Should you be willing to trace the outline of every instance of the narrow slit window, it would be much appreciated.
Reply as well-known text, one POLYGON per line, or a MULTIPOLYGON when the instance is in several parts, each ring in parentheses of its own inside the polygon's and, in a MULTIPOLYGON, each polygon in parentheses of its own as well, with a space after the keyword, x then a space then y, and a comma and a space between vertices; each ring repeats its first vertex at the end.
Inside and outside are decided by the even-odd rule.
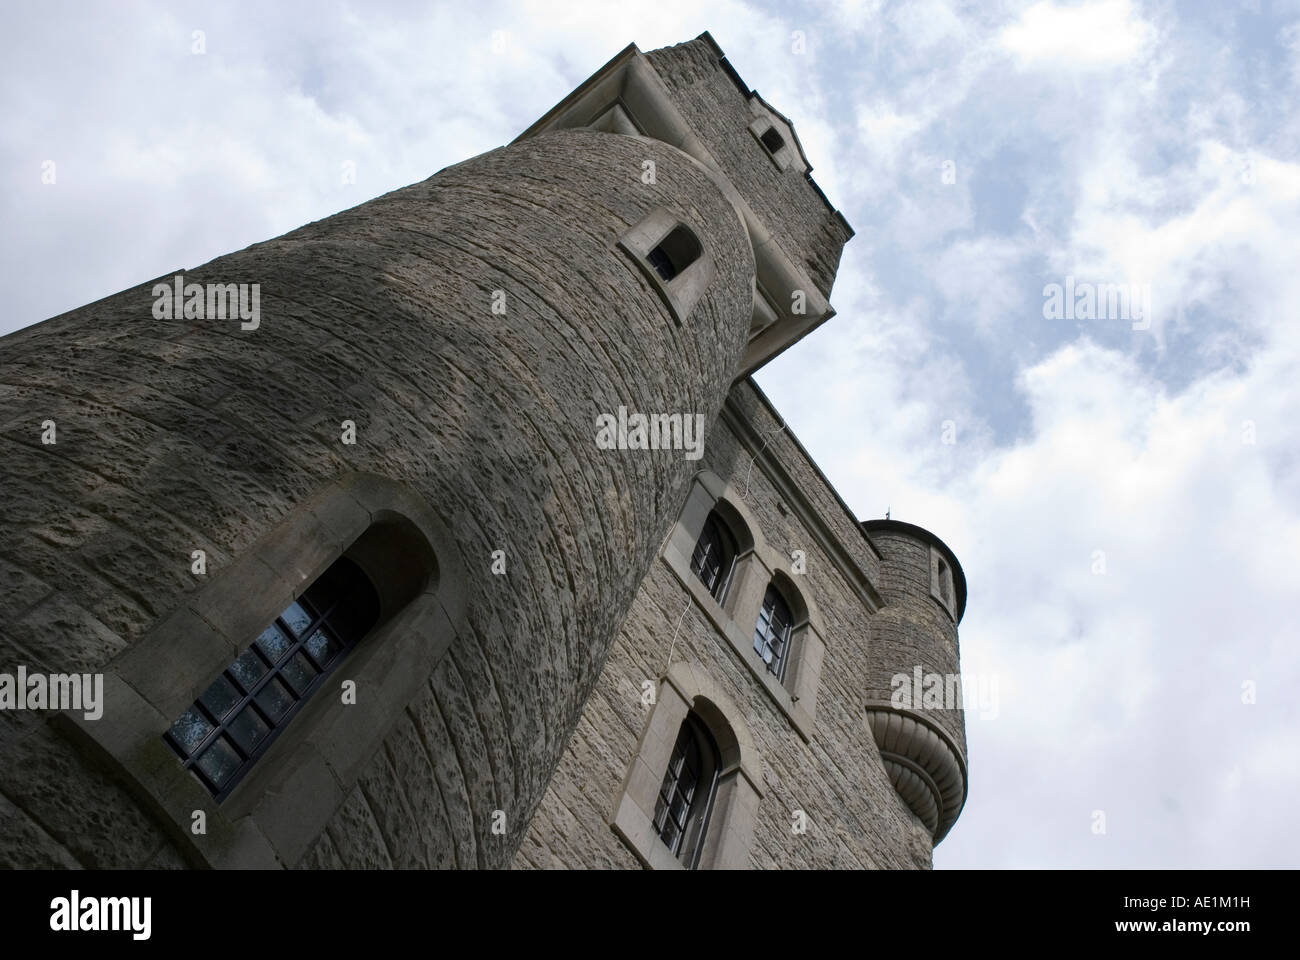
POLYGON ((760 140, 770 153, 774 155, 780 151, 784 146, 784 140, 774 127, 770 127, 761 135, 760 140))
POLYGON ((663 280, 668 281, 679 275, 699 257, 702 251, 699 241, 688 228, 678 225, 671 231, 650 252, 647 258, 649 262, 663 280))
POLYGON ((380 600, 371 581, 355 562, 341 557, 248 646, 164 734, 164 738, 188 768, 218 801, 225 799, 328 676, 378 620, 380 600))
POLYGON ((938 558, 937 576, 939 591, 944 603, 950 606, 952 602, 950 581, 950 576, 948 566, 944 560, 938 558))

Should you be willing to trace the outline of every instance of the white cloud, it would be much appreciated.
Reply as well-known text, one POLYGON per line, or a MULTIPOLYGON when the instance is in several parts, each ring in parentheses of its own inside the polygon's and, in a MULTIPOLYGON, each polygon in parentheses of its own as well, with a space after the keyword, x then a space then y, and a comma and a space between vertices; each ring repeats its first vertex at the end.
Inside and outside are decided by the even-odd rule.
POLYGON ((1046 2, 1037 3, 1025 10, 1019 21, 1003 29, 1000 35, 1001 44, 1024 65, 1044 66, 1059 70, 1063 68, 1114 65, 1132 60, 1154 39, 1154 31, 1151 25, 1135 16, 1128 0, 1100 0, 1096 2, 1069 6, 1046 2))
POLYGON ((917 2, 898 6, 892 10, 892 18, 899 28, 900 33, 913 48, 919 51, 929 51, 934 47, 946 42, 961 42, 970 38, 972 32, 964 19, 944 0, 921 0, 917 2))
POLYGON ((912 137, 926 125, 925 118, 917 114, 901 114, 892 106, 886 103, 862 104, 858 112, 858 124, 864 147, 888 169, 895 166, 904 147, 912 137))
POLYGON ((1300 290, 1300 279, 1289 267, 1291 241, 1300 229, 1300 164, 1281 161, 1258 151, 1235 151, 1213 140, 1193 145, 1192 165, 1167 171, 1159 180, 1159 196, 1154 204, 1147 187, 1155 178, 1113 176, 1113 164, 1104 162, 1087 174, 1068 243, 1053 256, 1058 270, 1114 281, 1152 283, 1154 334, 1163 346, 1167 327, 1197 305, 1223 311, 1222 321, 1230 327, 1241 326, 1257 334, 1284 323, 1300 290))
POLYGON ((721 0, 707 10, 688 0, 619 8, 588 0, 565 3, 390 6, 334 2, 323 8, 218 6, 192 12, 146 4, 117 11, 55 17, 37 9, 17 17, 0 37, 8 82, 0 90, 6 121, 0 129, 0 163, 11 186, 0 199, 0 217, 26 226, 1 238, 8 311, 0 321, 0 334, 103 297, 173 268, 198 264, 429 176, 440 168, 508 142, 632 40, 646 50, 687 40, 712 27, 747 81, 794 114, 822 124, 809 57, 790 54, 788 24, 735 0, 721 0), (59 262, 78 264, 50 284, 29 281, 59 262), (57 184, 41 183, 42 163, 57 161, 57 184), (206 53, 192 54, 192 30, 204 30, 206 53), (351 163, 356 182, 344 183, 343 163, 351 163), (504 41, 494 53, 492 36, 499 30, 504 41))
MULTIPOLYGON (((937 291, 943 295, 947 311, 954 321, 978 331, 984 337, 997 340, 999 348, 1009 348, 1025 324, 1023 305, 1027 289, 1024 277, 1026 260, 1033 251, 1021 238, 981 235, 973 238, 954 241, 935 257, 928 270, 937 291)), ((1028 320, 1036 324, 1037 318, 1031 315, 1028 320)))
MULTIPOLYGON (((1300 680, 1300 651, 1279 641, 1293 633, 1289 612, 1300 599, 1300 587, 1285 571, 1300 534, 1300 503, 1271 468, 1263 446, 1243 443, 1238 423, 1281 388, 1281 369, 1266 365, 1242 377, 1219 377, 1172 397, 1130 359, 1084 340, 1068 345, 1026 371, 1020 383, 1035 414, 1032 438, 1010 450, 993 451, 967 481, 953 484, 965 523, 947 537, 974 576, 963 636, 963 665, 1008 674, 998 720, 968 722, 972 775, 967 832, 960 823, 936 857, 939 864, 989 866, 1042 862, 1037 847, 1051 843, 1064 863, 1101 866, 1285 865, 1272 825, 1292 819, 1283 796, 1300 786, 1300 773, 1293 762, 1269 764, 1258 751, 1294 739, 1294 713, 1281 690, 1300 680), (1166 827, 1197 834, 1201 843, 1165 848, 1157 839, 1166 827), (1008 824, 999 853, 985 848, 977 835, 991 823, 1008 824), (998 809, 1012 788, 1032 813, 1010 827, 1013 811, 998 809), (1241 703, 1241 684, 1250 679, 1271 691, 1252 707, 1241 703), (1109 810, 1110 833, 1093 836, 1089 816, 1093 809, 1109 810), (1233 782, 1237 790, 1205 790, 1204 783, 1233 782), (1097 550, 1103 551, 1106 573, 1094 573, 1097 550), (1033 763, 1052 772, 1034 776, 1033 763)), ((1300 443, 1300 402, 1269 421, 1278 432, 1268 443, 1285 447, 1300 443)))

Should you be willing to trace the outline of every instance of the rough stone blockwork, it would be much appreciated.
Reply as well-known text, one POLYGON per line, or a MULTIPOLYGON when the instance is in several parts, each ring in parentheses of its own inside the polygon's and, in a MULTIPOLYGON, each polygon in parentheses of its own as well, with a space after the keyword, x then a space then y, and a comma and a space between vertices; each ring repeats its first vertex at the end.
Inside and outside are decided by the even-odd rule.
POLYGON ((807 267, 812 278, 824 295, 830 294, 843 247, 852 234, 843 220, 835 215, 817 188, 803 174, 791 169, 780 171, 769 162, 760 143, 745 129, 753 118, 732 78, 719 65, 719 55, 710 41, 699 39, 649 52, 647 56, 690 123, 736 188, 773 231, 787 255, 807 267))
MULTIPOLYGON (((155 320, 150 282, 5 338, 0 364, 0 480, 6 492, 0 524, 0 576, 8 586, 0 662, 53 672, 104 669, 203 584, 189 572, 190 551, 204 549, 211 577, 307 497, 347 470, 392 477, 419 492, 455 534, 468 565, 468 635, 459 638, 416 703, 395 706, 392 733, 307 859, 312 865, 491 866, 509 863, 603 664, 607 646, 669 526, 692 470, 676 453, 611 457, 595 449, 596 414, 628 409, 716 415, 745 340, 751 309, 752 256, 735 213, 709 178, 670 146, 588 131, 564 131, 484 154, 422 182, 187 272, 187 283, 260 283, 261 326, 244 332, 238 320, 155 320), (717 265, 716 279, 680 328, 616 240, 656 205, 693 224, 717 265), (508 575, 488 574, 493 549, 506 550, 508 575), (506 812, 507 836, 489 832, 494 810, 506 812), (344 419, 356 421, 357 444, 339 442, 344 419), (41 444, 41 423, 57 422, 57 444, 41 444), (657 184, 639 180, 647 157, 657 163, 657 184), (490 310, 497 289, 506 295, 504 315, 490 310)), ((28 862, 39 848, 50 861, 123 866, 145 864, 164 842, 160 830, 38 721, 0 714, 2 790, 24 842, 0 846, 2 863, 28 862)))
MULTIPOLYGON (((311 550, 337 557, 294 525, 318 496, 358 473, 416 503, 436 527, 457 606, 427 634, 387 618, 363 640, 406 641, 353 654, 402 690, 356 723, 334 719, 281 766, 277 786, 231 793, 223 864, 274 863, 296 868, 675 867, 670 854, 614 833, 615 803, 648 721, 641 686, 690 663, 748 733, 729 742, 737 760, 711 850, 715 864, 759 867, 929 868, 939 813, 948 827, 965 794, 965 739, 960 711, 929 715, 930 761, 946 777, 928 808, 927 773, 873 740, 866 704, 887 699, 893 672, 958 670, 956 623, 932 592, 929 546, 900 532, 870 538, 750 380, 734 380, 806 332, 756 279, 829 296, 849 227, 787 154, 767 154, 749 128, 758 108, 707 37, 645 55, 630 47, 526 137, 375 200, 185 272, 185 284, 258 284, 261 314, 255 330, 235 318, 156 316, 154 283, 171 284, 176 271, 0 340, 0 670, 111 672, 124 719, 105 714, 102 738, 35 713, 0 710, 0 867, 177 867, 210 861, 155 785, 199 790, 155 735, 209 680, 200 648, 221 658, 255 639, 219 588, 233 583, 282 604, 301 593, 311 550), (803 550, 807 573, 792 575, 818 618, 790 690, 744 657, 754 621, 714 625, 726 612, 679 578, 684 503, 707 510, 703 469, 741 500, 773 569, 803 550), (682 449, 598 449, 597 416, 627 412, 702 417, 709 430, 703 460, 687 460, 682 449), (191 573, 193 551, 206 552, 207 574, 191 573), (807 814, 807 833, 791 831, 794 810, 807 814), (343 421, 354 423, 356 444, 342 443, 343 421), (494 551, 503 551, 506 573, 492 574, 494 551), (130 668, 153 663, 152 681, 130 668), (49 420, 58 442, 41 442, 49 420)), ((354 501, 359 535, 381 513, 354 501)))
MULTIPOLYGON (((741 711, 763 760, 764 789, 749 860, 754 868, 928 868, 932 861, 932 836, 898 797, 884 768, 864 716, 864 695, 874 678, 872 657, 873 617, 759 466, 750 471, 750 453, 721 422, 709 435, 703 464, 743 492, 749 486, 745 504, 754 513, 768 542, 787 558, 795 548, 807 552, 807 576, 797 578, 801 590, 814 599, 826 623, 826 652, 813 741, 806 744, 698 608, 692 605, 676 638, 672 660, 702 664, 741 711), (793 810, 807 812, 809 832, 795 836, 791 830, 793 810)), ((642 682, 666 674, 673 629, 690 599, 666 564, 656 562, 639 593, 514 866, 549 868, 548 850, 569 865, 638 864, 609 826, 610 813, 650 710, 641 703, 642 682)), ((821 516, 875 576, 879 565, 863 533, 793 440, 772 439, 778 461, 812 502, 828 506, 821 516)), ((734 388, 758 435, 766 438, 782 428, 746 381, 734 388)))
MULTIPOLYGON (((874 619, 870 656, 871 682, 865 687, 868 698, 888 702, 891 694, 890 678, 899 673, 911 675, 918 665, 924 674, 959 675, 960 667, 956 622, 931 598, 930 559, 928 546, 906 536, 877 532, 871 538, 890 561, 884 565, 882 584, 891 601, 874 619)), ((928 709, 925 714, 949 735, 965 754, 964 715, 962 710, 928 709)))

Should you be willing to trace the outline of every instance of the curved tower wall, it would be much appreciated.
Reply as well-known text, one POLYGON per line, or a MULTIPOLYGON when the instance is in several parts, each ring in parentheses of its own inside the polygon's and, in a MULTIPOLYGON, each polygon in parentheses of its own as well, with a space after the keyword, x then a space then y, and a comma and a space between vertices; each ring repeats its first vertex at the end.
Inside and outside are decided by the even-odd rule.
POLYGON ((918 526, 891 520, 873 520, 862 525, 882 556, 879 577, 885 605, 874 615, 867 652, 870 679, 866 695, 869 723, 896 790, 940 841, 957 817, 966 795, 966 747, 963 708, 961 694, 957 625, 964 610, 966 586, 959 562, 944 542, 918 526))
MULTIPOLYGON (((391 735, 334 819, 341 826, 307 855, 311 864, 500 865, 508 863, 575 724, 610 643, 678 509, 696 465, 679 450, 605 450, 596 446, 596 416, 619 411, 697 414, 712 424, 744 349, 752 312, 754 257, 735 210, 698 166, 665 144, 587 130, 543 134, 446 169, 429 179, 184 273, 185 283, 260 284, 260 321, 249 331, 236 319, 156 319, 152 281, 0 340, 3 514, 0 524, 0 566, 9 587, 0 662, 53 672, 106 669, 315 491, 350 472, 376 473, 416 491, 452 533, 463 555, 468 631, 456 639, 415 702, 393 705, 391 735), (657 206, 693 228, 716 271, 681 327, 617 240, 657 206), (447 836, 391 836, 389 827, 430 808, 445 812, 447 836), (193 550, 207 551, 208 578, 191 574, 193 550), (506 811, 507 843, 491 832, 495 810, 506 811), (55 445, 39 442, 47 419, 58 426, 55 445), (356 443, 341 443, 342 421, 355 422, 356 443), (495 550, 504 551, 505 575, 490 573, 495 550), (654 184, 641 177, 647 159, 656 162, 654 184)), ((33 859, 129 866, 160 856, 161 834, 33 714, 0 713, 0 766, 16 820, 36 825, 33 859), (116 839, 92 822, 108 805, 140 840, 116 839), (77 794, 112 798, 78 805, 77 794), (24 764, 37 752, 60 760, 24 764)))

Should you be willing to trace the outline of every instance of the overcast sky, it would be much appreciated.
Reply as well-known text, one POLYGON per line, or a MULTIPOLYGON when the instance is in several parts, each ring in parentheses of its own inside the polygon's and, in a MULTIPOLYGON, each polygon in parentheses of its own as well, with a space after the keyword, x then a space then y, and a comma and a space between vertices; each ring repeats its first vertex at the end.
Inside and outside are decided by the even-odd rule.
POLYGON ((1300 362, 1300 4, 1279 3, 838 2, 805 7, 708 0, 637 3, 130 3, 7 4, 0 14, 1 334, 318 219, 509 141, 630 41, 647 50, 711 31, 747 84, 793 120, 822 188, 855 228, 831 298, 839 316, 757 374, 757 379, 859 518, 892 515, 935 531, 963 561, 971 593, 961 632, 963 669, 998 682, 997 715, 968 711, 969 803, 935 857, 936 867, 1173 867, 1300 866, 1300 643, 1300 362), (1067 280, 1150 291, 1150 318, 1048 319, 1043 288, 1067 280))

